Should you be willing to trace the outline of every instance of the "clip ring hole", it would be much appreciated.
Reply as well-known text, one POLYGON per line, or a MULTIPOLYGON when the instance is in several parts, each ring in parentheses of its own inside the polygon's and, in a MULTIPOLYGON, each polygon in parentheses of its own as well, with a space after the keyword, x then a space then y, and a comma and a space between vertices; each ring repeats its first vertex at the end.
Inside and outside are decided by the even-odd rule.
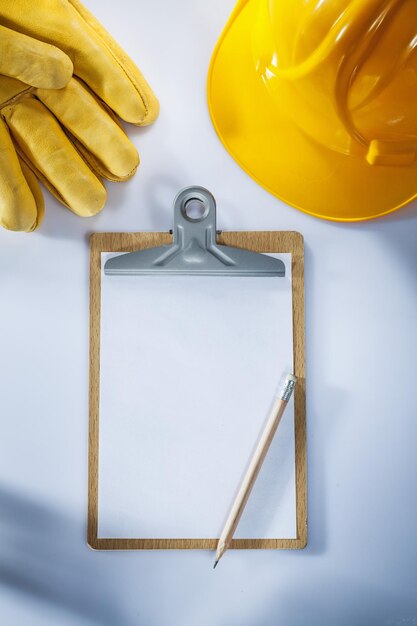
POLYGON ((209 212, 209 204, 202 199, 198 198, 190 198, 184 203, 182 212, 186 219, 192 222, 199 222, 205 219, 209 212))

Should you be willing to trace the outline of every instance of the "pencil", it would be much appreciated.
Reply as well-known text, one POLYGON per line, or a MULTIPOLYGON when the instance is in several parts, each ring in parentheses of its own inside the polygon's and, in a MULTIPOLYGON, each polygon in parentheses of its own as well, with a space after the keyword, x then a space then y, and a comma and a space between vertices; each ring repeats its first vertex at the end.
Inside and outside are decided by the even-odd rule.
POLYGON ((217 547, 216 554, 216 559, 213 568, 215 568, 223 555, 229 547, 238 524, 258 475, 273 439, 282 417, 290 399, 297 379, 292 375, 287 375, 282 390, 276 398, 257 446, 232 507, 229 515, 220 537, 217 547))

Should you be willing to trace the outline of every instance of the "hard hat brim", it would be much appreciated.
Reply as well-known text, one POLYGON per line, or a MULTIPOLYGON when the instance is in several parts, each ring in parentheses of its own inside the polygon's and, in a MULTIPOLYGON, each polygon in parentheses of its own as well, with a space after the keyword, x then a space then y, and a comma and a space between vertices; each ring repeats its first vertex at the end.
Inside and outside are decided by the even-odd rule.
POLYGON ((303 133, 273 101, 256 70, 251 49, 251 30, 257 18, 258 0, 239 0, 214 50, 209 69, 207 91, 209 111, 218 136, 230 154, 249 175, 263 187, 288 204, 313 216, 336 221, 356 221, 372 219, 393 212, 417 197, 417 164, 408 167, 371 165, 362 157, 344 155, 320 145, 303 133))

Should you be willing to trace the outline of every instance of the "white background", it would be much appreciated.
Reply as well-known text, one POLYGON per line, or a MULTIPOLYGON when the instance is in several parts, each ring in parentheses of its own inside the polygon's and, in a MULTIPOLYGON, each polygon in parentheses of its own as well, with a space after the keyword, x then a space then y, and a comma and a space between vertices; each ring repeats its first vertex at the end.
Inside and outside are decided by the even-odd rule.
POLYGON ((88 6, 139 64, 162 101, 161 115, 155 127, 131 132, 142 154, 140 174, 128 185, 109 186, 109 204, 100 216, 83 222, 47 196, 47 214, 42 229, 34 234, 0 233, 0 338, 1 424, 0 485, 0 621, 7 626, 59 626, 99 624, 106 626, 276 626, 405 626, 417 624, 416 470, 417 420, 416 410, 417 334, 417 209, 415 204, 381 221, 342 226, 313 219, 277 201, 245 175, 224 150, 211 127, 205 103, 205 78, 211 52, 234 0, 155 0, 151 3, 129 0, 88 0, 88 6), (206 185, 217 198, 221 229, 285 229, 303 232, 306 246, 306 296, 309 546, 304 552, 230 552, 213 573, 211 553, 95 553, 86 548, 88 385, 88 235, 94 231, 168 230, 171 225, 171 202, 178 189, 190 184, 206 185))

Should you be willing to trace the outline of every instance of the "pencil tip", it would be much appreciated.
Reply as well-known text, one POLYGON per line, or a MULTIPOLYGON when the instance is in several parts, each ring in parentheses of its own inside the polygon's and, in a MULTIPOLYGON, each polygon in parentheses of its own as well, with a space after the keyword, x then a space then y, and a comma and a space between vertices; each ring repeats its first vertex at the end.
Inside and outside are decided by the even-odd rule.
POLYGON ((213 569, 215 569, 219 561, 220 560, 216 560, 214 564, 213 569))

